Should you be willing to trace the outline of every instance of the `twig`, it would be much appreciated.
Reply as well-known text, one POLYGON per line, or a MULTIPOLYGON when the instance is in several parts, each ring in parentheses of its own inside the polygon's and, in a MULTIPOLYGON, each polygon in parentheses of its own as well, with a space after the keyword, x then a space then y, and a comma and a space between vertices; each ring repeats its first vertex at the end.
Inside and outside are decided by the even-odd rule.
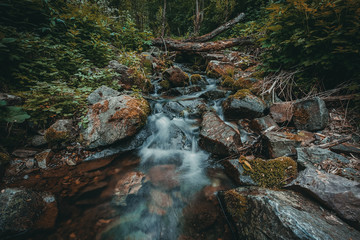
POLYGON ((347 136, 347 137, 340 139, 330 143, 323 144, 318 146, 320 148, 327 148, 335 146, 345 142, 349 140, 351 140, 352 137, 351 136, 347 136))

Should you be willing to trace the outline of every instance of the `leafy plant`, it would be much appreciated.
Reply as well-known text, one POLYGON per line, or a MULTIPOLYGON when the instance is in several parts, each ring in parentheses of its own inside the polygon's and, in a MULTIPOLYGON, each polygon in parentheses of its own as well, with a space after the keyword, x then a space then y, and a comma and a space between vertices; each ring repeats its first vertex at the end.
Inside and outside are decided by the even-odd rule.
POLYGON ((30 114, 29 116, 21 107, 11 106, 7 106, 7 105, 6 101, 2 100, 0 102, 0 121, 4 121, 10 123, 21 123, 30 118, 30 114))

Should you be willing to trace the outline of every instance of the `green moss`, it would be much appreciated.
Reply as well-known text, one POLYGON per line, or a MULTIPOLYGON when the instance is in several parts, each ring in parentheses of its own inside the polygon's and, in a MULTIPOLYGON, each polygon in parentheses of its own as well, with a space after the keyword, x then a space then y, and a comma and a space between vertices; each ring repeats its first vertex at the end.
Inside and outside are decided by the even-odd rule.
POLYGON ((252 88, 253 84, 252 83, 249 79, 240 78, 236 80, 233 85, 233 90, 248 89, 252 88))
POLYGON ((162 80, 160 83, 160 85, 162 88, 168 90, 166 89, 170 89, 170 82, 166 80, 162 80))
POLYGON ((236 219, 244 219, 245 217, 245 213, 247 212, 248 208, 248 203, 246 197, 239 194, 235 189, 231 189, 233 190, 226 191, 224 195, 224 199, 227 204, 227 209, 230 215, 236 219))
POLYGON ((252 94, 250 90, 248 89, 243 89, 239 90, 234 94, 229 97, 231 98, 242 99, 246 97, 247 96, 252 96, 252 94))
POLYGON ((233 89, 235 81, 232 77, 228 76, 224 77, 224 78, 221 84, 222 87, 225 87, 233 89))
POLYGON ((297 173, 297 165, 295 161, 289 157, 281 157, 274 159, 268 160, 258 159, 250 160, 246 160, 246 158, 242 156, 239 161, 242 162, 246 175, 250 175, 253 180, 258 183, 260 187, 275 188, 280 188, 288 182, 296 177, 297 173), (245 162, 240 160, 245 160, 251 167, 250 169, 245 162))
POLYGON ((190 80, 192 84, 197 84, 200 80, 201 82, 202 78, 200 74, 193 74, 192 76, 191 74, 190 80))

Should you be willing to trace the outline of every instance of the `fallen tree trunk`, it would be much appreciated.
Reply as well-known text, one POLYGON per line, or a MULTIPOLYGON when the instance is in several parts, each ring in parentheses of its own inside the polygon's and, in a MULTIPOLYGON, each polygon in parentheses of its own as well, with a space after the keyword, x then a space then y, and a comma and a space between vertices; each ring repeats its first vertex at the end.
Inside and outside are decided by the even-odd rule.
POLYGON ((226 40, 222 40, 211 42, 207 42, 203 43, 199 42, 186 42, 177 40, 169 39, 165 39, 157 38, 152 41, 152 45, 161 47, 165 45, 165 48, 168 50, 178 51, 193 52, 204 52, 215 51, 241 45, 250 45, 254 43, 248 38, 235 38, 226 40))
POLYGON ((240 13, 238 16, 222 25, 217 28, 211 32, 201 36, 197 37, 190 38, 185 40, 184 42, 206 42, 216 37, 216 36, 232 27, 234 25, 241 21, 245 16, 245 14, 244 13, 240 13))

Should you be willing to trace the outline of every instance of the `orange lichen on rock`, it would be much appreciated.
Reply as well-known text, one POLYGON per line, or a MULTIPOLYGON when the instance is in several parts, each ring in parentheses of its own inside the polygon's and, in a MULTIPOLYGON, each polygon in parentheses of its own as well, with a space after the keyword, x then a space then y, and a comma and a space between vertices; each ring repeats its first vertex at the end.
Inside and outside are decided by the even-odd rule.
POLYGON ((92 107, 92 109, 94 114, 98 114, 102 112, 106 112, 109 108, 109 102, 108 100, 104 100, 106 101, 95 103, 92 107))

